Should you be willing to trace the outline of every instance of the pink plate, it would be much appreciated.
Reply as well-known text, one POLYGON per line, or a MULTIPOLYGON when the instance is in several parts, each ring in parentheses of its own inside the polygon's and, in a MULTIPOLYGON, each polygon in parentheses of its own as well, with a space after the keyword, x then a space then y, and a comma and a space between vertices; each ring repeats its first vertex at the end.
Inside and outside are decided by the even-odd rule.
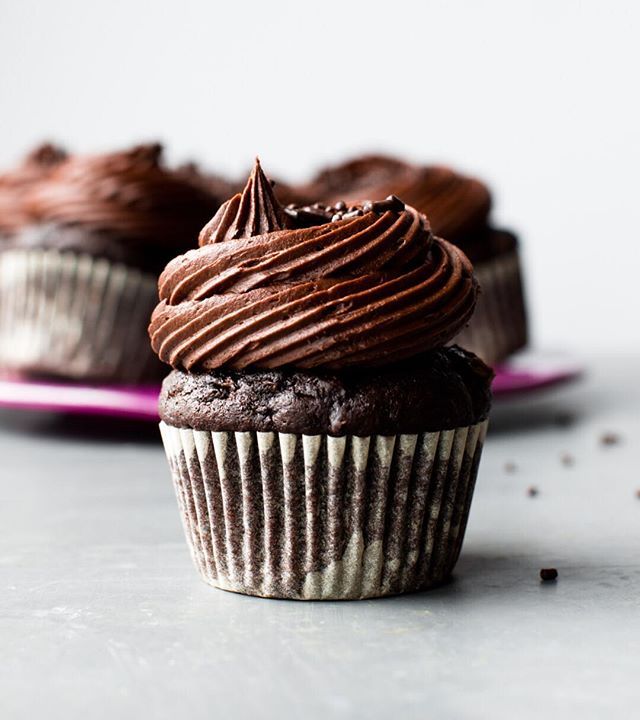
MULTIPOLYGON (((28 379, 17 375, 2 374, 0 378, 0 407, 42 411, 120 417, 153 421, 158 421, 157 405, 159 386, 89 385, 28 379)), ((574 362, 528 353, 497 368, 493 388, 496 399, 540 390, 564 383, 579 376, 582 369, 574 362)))
POLYGON ((562 384, 577 378, 582 374, 583 370, 579 363, 561 355, 544 354, 539 352, 526 351, 511 358, 503 364, 495 368, 495 376, 492 388, 494 397, 498 398, 534 392, 562 384))

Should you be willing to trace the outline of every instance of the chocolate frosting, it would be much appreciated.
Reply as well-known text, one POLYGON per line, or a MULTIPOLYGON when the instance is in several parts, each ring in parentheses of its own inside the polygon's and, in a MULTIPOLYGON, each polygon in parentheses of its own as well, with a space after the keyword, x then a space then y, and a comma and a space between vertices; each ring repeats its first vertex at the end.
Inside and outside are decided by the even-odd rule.
POLYGON ((458 248, 432 235, 427 218, 397 200, 361 205, 335 214, 334 221, 322 219, 323 214, 329 217, 335 208, 318 209, 319 222, 311 227, 295 226, 302 214, 291 212, 286 229, 279 229, 283 215, 258 163, 241 198, 232 198, 200 235, 201 247, 171 261, 159 280, 160 301, 149 325, 152 344, 160 359, 176 368, 198 371, 222 368, 280 368, 285 367, 339 369, 355 366, 383 366, 446 344, 468 322, 475 304, 477 288, 469 261, 458 248))
POLYGON ((479 254, 485 253, 488 234, 488 219, 491 207, 491 198, 488 188, 479 180, 464 176, 447 167, 414 165, 385 155, 367 155, 324 170, 318 174, 310 184, 301 190, 306 197, 320 198, 329 202, 335 202, 341 199, 349 203, 355 198, 381 197, 394 193, 428 217, 434 233, 461 247, 472 260, 478 259, 479 254))
POLYGON ((200 246, 205 244, 256 236, 283 229, 285 225, 285 215, 283 209, 274 194, 271 184, 262 170, 259 159, 257 159, 243 192, 236 194, 222 205, 216 214, 202 230, 199 237, 200 246))
POLYGON ((256 370, 246 371, 220 370, 204 373, 190 373, 175 369, 164 381, 159 406, 162 419, 173 427, 186 427, 198 430, 245 431, 368 436, 375 434, 420 433, 467 426, 485 419, 489 412, 491 398, 490 387, 493 374, 477 357, 456 347, 438 349, 385 368, 352 370, 338 373, 298 370, 256 370))
POLYGON ((31 216, 27 209, 25 201, 28 191, 36 184, 50 175, 54 168, 66 158, 65 151, 54 145, 47 143, 39 146, 26 156, 20 165, 14 169, 0 176, 0 233, 9 236, 30 222, 31 216))
MULTIPOLYGON (((59 165, 49 176, 30 191, 27 202, 30 214, 42 226, 61 228, 59 233, 48 231, 42 234, 54 248, 79 250, 96 255, 104 255, 104 246, 115 245, 114 253, 134 265, 158 272, 170 258, 190 247, 196 234, 219 204, 215 197, 184 174, 171 171, 161 164, 162 147, 156 144, 135 147, 129 151, 102 155, 72 157, 59 165), (65 232, 70 227, 83 232, 65 232), (74 247, 66 247, 72 238, 74 247)), ((31 242, 33 233, 24 242, 31 242)))

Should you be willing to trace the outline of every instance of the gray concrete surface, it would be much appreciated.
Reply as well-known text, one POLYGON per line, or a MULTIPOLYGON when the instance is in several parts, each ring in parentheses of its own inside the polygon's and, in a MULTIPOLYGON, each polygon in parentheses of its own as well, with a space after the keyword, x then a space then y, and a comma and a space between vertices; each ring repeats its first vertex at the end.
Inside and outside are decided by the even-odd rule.
POLYGON ((0 717, 61 719, 220 718, 489 718, 494 719, 634 717, 637 713, 640 654, 640 500, 634 495, 640 486, 640 390, 637 383, 638 358, 591 358, 586 380, 524 403, 499 404, 487 442, 465 546, 453 583, 434 592, 384 600, 330 604, 268 601, 229 594, 209 588, 198 580, 185 546, 163 452, 154 430, 12 412, 0 412, 0 646, 0 717), (560 577, 553 586, 539 583, 539 568, 556 566, 560 577), (606 431, 619 432, 622 442, 606 448, 598 439, 606 431), (563 465, 562 454, 570 452, 574 465, 563 465), (536 498, 526 494, 530 484, 540 489, 536 498), (569 425, 556 422, 559 414, 568 414, 569 425))

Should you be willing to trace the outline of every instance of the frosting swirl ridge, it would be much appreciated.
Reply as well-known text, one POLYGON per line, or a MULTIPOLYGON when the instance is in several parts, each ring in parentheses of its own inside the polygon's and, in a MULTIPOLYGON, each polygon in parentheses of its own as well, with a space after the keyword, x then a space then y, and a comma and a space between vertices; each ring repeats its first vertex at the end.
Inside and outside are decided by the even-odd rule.
POLYGON ((345 216, 308 227, 288 227, 253 236, 208 243, 171 261, 159 280, 160 302, 151 318, 150 333, 152 344, 160 359, 176 368, 191 370, 298 367, 302 368, 339 369, 354 366, 382 366, 446 344, 468 322, 475 304, 477 288, 468 259, 458 248, 432 235, 427 219, 409 206, 369 202, 369 210, 360 205, 345 216))

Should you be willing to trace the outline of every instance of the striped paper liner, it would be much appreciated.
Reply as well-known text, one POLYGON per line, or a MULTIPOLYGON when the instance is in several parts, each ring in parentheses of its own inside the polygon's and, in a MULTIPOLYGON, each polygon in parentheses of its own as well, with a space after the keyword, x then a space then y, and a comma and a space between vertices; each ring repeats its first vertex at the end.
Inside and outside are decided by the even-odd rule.
POLYGON ((0 253, 0 365, 20 371, 56 375, 77 379, 116 380, 122 382, 134 382, 144 379, 158 377, 158 362, 150 349, 147 331, 150 315, 157 301, 156 277, 104 259, 69 252, 35 249, 31 250, 8 250, 0 253))
POLYGON ((487 424, 483 423, 441 432, 372 437, 280 434, 271 432, 212 432, 177 428, 160 423, 187 539, 195 564, 206 583, 228 590, 266 597, 298 599, 359 599, 397 594, 437 586, 449 578, 461 549, 487 424))

